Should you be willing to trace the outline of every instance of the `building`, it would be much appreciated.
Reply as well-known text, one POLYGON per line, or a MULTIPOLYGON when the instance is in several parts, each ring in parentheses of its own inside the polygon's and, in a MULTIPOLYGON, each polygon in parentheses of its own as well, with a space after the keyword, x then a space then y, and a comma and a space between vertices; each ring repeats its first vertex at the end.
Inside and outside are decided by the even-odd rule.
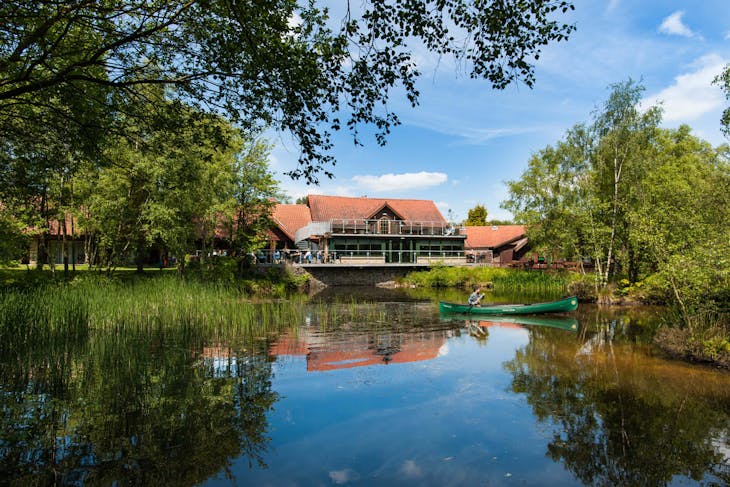
POLYGON ((468 262, 483 263, 498 265, 509 265, 524 259, 529 248, 525 225, 494 225, 492 226, 468 226, 463 229, 466 235, 465 248, 468 262))
POLYGON ((50 264, 59 265, 67 261, 69 265, 86 263, 85 239, 81 232, 76 218, 67 213, 63 220, 49 220, 47 232, 41 232, 36 228, 29 228, 25 231, 31 236, 27 257, 23 260, 30 265, 36 265, 40 257, 42 261, 50 264))
POLYGON ((432 200, 426 200, 310 195, 307 199, 307 205, 278 205, 273 215, 279 229, 272 232, 277 240, 276 248, 291 250, 298 259, 303 252, 310 251, 314 257, 319 255, 324 262, 375 264, 382 263, 431 263, 439 261, 446 263, 466 263, 464 247, 466 236, 461 229, 447 222, 432 200))
POLYGON ((292 249, 296 248, 295 241, 295 234, 297 230, 311 224, 311 214, 308 206, 300 204, 277 204, 273 209, 272 220, 276 225, 270 230, 270 237, 273 248, 286 249, 292 249))

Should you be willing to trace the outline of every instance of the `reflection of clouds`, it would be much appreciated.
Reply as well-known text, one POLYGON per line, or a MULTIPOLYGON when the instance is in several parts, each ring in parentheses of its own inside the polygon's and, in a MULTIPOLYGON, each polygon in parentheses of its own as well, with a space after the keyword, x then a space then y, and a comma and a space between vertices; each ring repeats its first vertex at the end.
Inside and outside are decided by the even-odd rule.
POLYGON ((401 473, 405 476, 409 478, 418 478, 422 476, 422 471, 420 467, 412 460, 408 460, 403 463, 401 469, 401 473))
POLYGON ((343 470, 333 471, 329 472, 329 476, 334 483, 340 485, 357 480, 361 477, 354 471, 350 469, 345 469, 343 470))
POLYGON ((448 355, 449 351, 448 343, 444 343, 439 349, 438 352, 438 356, 441 357, 448 355))

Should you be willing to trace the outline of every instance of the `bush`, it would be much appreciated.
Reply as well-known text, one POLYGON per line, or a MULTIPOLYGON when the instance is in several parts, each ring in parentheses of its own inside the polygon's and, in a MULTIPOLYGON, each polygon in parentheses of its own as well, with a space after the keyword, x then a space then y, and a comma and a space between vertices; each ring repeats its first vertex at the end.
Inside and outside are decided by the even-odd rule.
POLYGON ((596 287, 595 278, 594 274, 573 274, 573 280, 567 285, 568 294, 576 296, 581 302, 596 302, 598 298, 596 287))
POLYGON ((660 329, 655 337, 655 342, 664 350, 672 356, 693 360, 712 363, 730 369, 730 315, 726 313, 708 312, 691 315, 684 321, 678 313, 666 326, 660 329))

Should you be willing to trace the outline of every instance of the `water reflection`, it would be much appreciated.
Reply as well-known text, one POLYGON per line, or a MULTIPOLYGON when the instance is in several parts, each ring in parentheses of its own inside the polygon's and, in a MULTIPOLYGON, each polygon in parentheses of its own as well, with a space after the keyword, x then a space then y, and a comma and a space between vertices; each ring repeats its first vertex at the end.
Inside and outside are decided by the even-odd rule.
POLYGON ((334 303, 307 305, 300 323, 284 323, 277 329, 243 334, 235 328, 205 329, 187 323, 148 329, 120 328, 75 336, 34 337, 25 342, 6 335, 0 353, 0 479, 10 485, 156 485, 330 483, 395 485, 507 483, 511 480, 540 485, 657 485, 699 483, 722 485, 730 482, 730 374, 667 360, 655 352, 647 338, 660 319, 656 309, 612 309, 584 306, 569 316, 492 318, 478 321, 439 315, 435 300, 398 302, 390 292, 379 302, 352 303, 338 295, 334 303))
POLYGON ((558 341, 532 340, 516 352, 515 358, 503 365, 512 376, 511 390, 524 395, 538 420, 554 430, 547 444, 547 455, 556 462, 560 462, 582 482, 591 485, 668 485, 678 477, 707 482, 711 485, 724 485, 730 482, 730 377, 707 368, 668 361, 654 355, 650 346, 636 343, 638 323, 625 316, 611 316, 603 310, 589 309, 598 319, 583 328, 578 341, 561 336, 558 341))
POLYGON ((276 357, 283 356, 300 356, 306 358, 306 370, 312 372, 397 363, 404 363, 430 360, 439 356, 445 347, 447 338, 452 334, 450 329, 442 330, 415 329, 411 328, 401 329, 380 326, 376 327, 341 328, 324 332, 317 328, 308 327, 284 334, 270 347, 270 354, 276 357))
POLYGON ((220 366, 221 353, 210 355, 210 348, 202 345, 204 338, 193 329, 181 327, 150 334, 119 330, 102 334, 82 343, 47 342, 45 347, 33 346, 3 348, 0 364, 0 407, 3 422, 0 437, 0 476, 10 485, 108 485, 112 484, 167 485, 192 485, 200 482, 226 467, 231 458, 243 456, 260 465, 269 440, 266 416, 279 396, 271 389, 271 364, 263 350, 252 350, 229 342, 225 355, 227 366, 220 366))

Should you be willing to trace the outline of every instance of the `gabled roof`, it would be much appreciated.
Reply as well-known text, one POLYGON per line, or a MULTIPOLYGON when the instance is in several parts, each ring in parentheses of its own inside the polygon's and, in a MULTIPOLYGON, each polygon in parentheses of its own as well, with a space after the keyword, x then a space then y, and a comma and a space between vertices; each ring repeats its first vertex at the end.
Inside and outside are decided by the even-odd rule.
POLYGON ((465 244, 465 248, 487 248, 494 249, 525 238, 525 225, 501 225, 499 226, 469 226, 465 227, 467 238, 465 244))
POLYGON ((328 221, 334 219, 368 219, 377 215, 386 205, 407 221, 447 222, 433 201, 427 200, 368 198, 370 197, 350 197, 315 195, 309 195, 308 200, 312 221, 328 221))
POLYGON ((293 241, 295 232, 299 229, 309 224, 312 220, 309 207, 299 204, 277 204, 274 209, 272 216, 273 220, 277 223, 280 229, 293 241))

